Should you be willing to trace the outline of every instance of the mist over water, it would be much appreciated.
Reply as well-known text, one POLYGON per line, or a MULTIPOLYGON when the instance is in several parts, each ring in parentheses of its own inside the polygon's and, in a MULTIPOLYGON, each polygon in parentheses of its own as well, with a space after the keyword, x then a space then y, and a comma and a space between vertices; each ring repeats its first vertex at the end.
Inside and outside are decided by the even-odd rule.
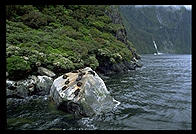
POLYGON ((142 55, 142 62, 144 66, 126 74, 121 74, 102 77, 112 97, 114 97, 117 101, 121 102, 116 108, 116 109, 108 113, 103 114, 87 118, 77 119, 72 116, 55 110, 53 106, 48 101, 46 96, 33 99, 27 102, 28 106, 24 105, 16 108, 8 108, 7 114, 8 122, 8 129, 42 129, 79 130, 89 129, 116 130, 120 129, 127 130, 147 130, 151 129, 162 130, 188 130, 192 129, 192 70, 191 55, 142 55))

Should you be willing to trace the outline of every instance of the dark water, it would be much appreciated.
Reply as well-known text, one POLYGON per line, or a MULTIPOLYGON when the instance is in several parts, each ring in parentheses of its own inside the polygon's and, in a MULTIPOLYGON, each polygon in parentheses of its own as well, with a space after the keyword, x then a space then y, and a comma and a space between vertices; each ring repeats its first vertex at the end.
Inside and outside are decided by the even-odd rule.
POLYGON ((30 98, 25 102, 21 101, 11 107, 8 107, 7 114, 8 129, 37 129, 41 130, 45 129, 66 130, 103 129, 110 130, 126 129, 130 130, 134 129, 139 130, 159 129, 174 130, 188 130, 192 129, 192 75, 191 71, 192 67, 191 59, 191 55, 160 55, 156 56, 152 55, 143 55, 142 58, 143 67, 134 71, 124 74, 115 75, 103 78, 108 89, 113 97, 122 103, 115 110, 105 114, 88 118, 76 119, 72 116, 55 110, 54 106, 49 102, 46 96, 30 98))

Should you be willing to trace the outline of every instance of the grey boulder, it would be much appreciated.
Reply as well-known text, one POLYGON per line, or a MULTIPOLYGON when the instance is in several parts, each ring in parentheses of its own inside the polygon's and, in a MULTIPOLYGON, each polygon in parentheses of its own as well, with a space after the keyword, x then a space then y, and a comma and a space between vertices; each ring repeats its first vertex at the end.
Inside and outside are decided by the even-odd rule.
POLYGON ((37 76, 31 75, 33 76, 29 76, 27 79, 23 80, 17 81, 6 80, 6 96, 9 98, 25 98, 29 96, 36 95, 48 95, 52 84, 53 83, 53 79, 47 76, 37 76))
POLYGON ((90 116, 100 114, 103 112, 108 112, 110 111, 118 105, 121 103, 115 100, 115 99, 111 97, 109 91, 108 91, 104 82, 98 75, 95 71, 88 67, 72 72, 67 73, 61 76, 54 80, 53 84, 50 91, 50 96, 60 110, 61 110, 78 115, 90 116))
POLYGON ((54 77, 57 75, 53 72, 43 67, 38 67, 38 71, 37 72, 41 75, 45 75, 53 78, 54 77))
POLYGON ((32 94, 35 90, 35 85, 37 81, 37 77, 35 76, 32 76, 28 77, 28 78, 24 80, 16 81, 6 80, 6 85, 7 97, 23 98, 24 98, 32 94))
POLYGON ((51 87, 53 83, 53 79, 47 76, 37 76, 38 80, 36 84, 37 94, 40 95, 48 95, 51 87))

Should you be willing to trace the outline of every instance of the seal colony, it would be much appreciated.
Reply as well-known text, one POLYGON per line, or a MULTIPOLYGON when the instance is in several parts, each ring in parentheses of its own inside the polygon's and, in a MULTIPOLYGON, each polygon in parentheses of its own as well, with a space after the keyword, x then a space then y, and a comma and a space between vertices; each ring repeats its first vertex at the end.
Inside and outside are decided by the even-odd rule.
POLYGON ((68 112, 73 113, 83 113, 83 115, 91 115, 100 113, 102 111, 106 111, 103 109, 111 109, 118 105, 120 103, 116 101, 110 96, 110 95, 102 79, 98 76, 96 72, 91 69, 90 67, 85 67, 87 68, 72 71, 61 76, 54 80, 53 84, 50 91, 50 96, 54 102, 55 102, 58 109, 68 112))
MULTIPOLYGON (((83 84, 82 81, 84 82, 84 79, 82 80, 83 76, 85 77, 89 77, 84 75, 87 74, 84 69, 83 71, 81 70, 75 70, 70 73, 68 73, 63 75, 63 79, 65 79, 65 84, 62 88, 62 90, 59 90, 60 96, 63 97, 65 96, 66 90, 67 89, 69 88, 67 87, 73 87, 72 89, 72 91, 73 89, 72 94, 76 95, 73 97, 76 98, 78 96, 78 97, 77 101, 78 100, 81 98, 78 95, 81 94, 81 92, 80 94, 81 90, 80 88, 82 85, 83 84), (76 74, 78 75, 75 75, 76 74)), ((92 71, 87 71, 91 73, 88 74, 92 74, 94 73, 93 77, 96 74, 92 71)))

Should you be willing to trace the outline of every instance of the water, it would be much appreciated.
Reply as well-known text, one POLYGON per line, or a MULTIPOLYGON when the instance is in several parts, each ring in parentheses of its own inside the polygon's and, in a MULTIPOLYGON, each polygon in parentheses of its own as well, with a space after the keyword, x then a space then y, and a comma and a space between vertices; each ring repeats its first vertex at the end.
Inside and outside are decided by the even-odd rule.
POLYGON ((7 115, 8 129, 18 129, 61 130, 82 130, 86 129, 89 130, 93 129, 110 130, 150 130, 154 129, 159 130, 188 130, 192 129, 192 73, 191 55, 142 55, 142 59, 143 67, 125 74, 114 75, 107 77, 103 77, 106 85, 112 96, 121 103, 115 110, 105 114, 88 118, 77 119, 71 115, 55 110, 54 106, 48 101, 47 96, 37 97, 31 97, 28 101, 23 104, 22 100, 19 104, 12 105, 12 108, 8 106, 7 115))

